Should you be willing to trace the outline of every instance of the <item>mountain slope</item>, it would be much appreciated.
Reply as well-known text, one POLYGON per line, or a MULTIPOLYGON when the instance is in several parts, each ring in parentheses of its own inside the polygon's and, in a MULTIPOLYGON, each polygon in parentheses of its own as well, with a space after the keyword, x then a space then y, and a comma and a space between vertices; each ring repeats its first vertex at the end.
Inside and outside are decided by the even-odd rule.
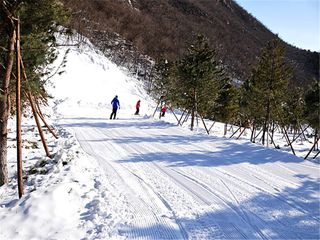
MULTIPOLYGON (((208 37, 212 45, 217 51, 219 56, 229 69, 230 74, 238 78, 246 78, 260 53, 260 49, 265 46, 268 41, 276 37, 274 34, 232 0, 133 0, 129 1, 111 0, 88 1, 84 0, 77 1, 71 0, 64 0, 66 6, 74 12, 73 27, 87 36, 94 42, 104 34, 117 33, 130 42, 141 52, 155 58, 168 58, 175 59, 182 55, 188 45, 193 41, 196 34, 201 33, 208 37)), ((287 60, 294 68, 294 84, 305 85, 314 79, 319 79, 319 53, 306 51, 294 47, 284 43, 287 51, 287 60)), ((104 39, 100 44, 102 48, 114 48, 113 44, 106 43, 104 39)))

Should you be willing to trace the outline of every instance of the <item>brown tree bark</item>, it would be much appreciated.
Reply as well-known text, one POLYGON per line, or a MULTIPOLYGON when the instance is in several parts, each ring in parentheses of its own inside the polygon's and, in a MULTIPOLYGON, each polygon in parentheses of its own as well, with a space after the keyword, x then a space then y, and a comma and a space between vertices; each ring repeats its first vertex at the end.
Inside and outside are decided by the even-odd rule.
POLYGON ((196 91, 194 88, 193 95, 193 104, 191 114, 191 131, 193 131, 194 127, 195 116, 196 108, 196 91))
POLYGON ((8 119, 10 111, 10 107, 9 88, 10 78, 14 61, 14 57, 15 33, 13 23, 10 27, 10 32, 8 42, 8 51, 6 63, 6 67, 4 77, 1 86, 0 109, 0 187, 8 182, 7 158, 7 147, 8 127, 7 129, 8 123, 8 119))
MULTIPOLYGON (((270 119, 270 101, 268 98, 266 113, 265 119, 263 127, 262 143, 262 145, 266 145, 265 144, 266 132, 268 136, 269 123, 270 119)), ((268 139, 266 140, 268 141, 268 139)), ((268 146, 268 142, 267 143, 268 146)))
POLYGON ((21 122, 22 118, 21 91, 21 79, 20 48, 20 21, 18 18, 16 21, 15 19, 16 31, 16 131, 17 153, 17 169, 18 191, 19 197, 20 199, 23 195, 24 192, 23 179, 22 154, 22 129, 21 122))

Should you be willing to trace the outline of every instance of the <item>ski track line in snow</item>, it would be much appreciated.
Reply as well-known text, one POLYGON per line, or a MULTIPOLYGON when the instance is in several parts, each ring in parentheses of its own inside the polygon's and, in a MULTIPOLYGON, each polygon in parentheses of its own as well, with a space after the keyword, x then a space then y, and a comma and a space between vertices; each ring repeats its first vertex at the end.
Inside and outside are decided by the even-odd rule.
MULTIPOLYGON (((207 231, 208 231, 212 230, 214 234, 213 236, 220 236, 219 239, 220 239, 222 235, 224 240, 226 237, 224 237, 224 236, 216 224, 210 224, 210 226, 206 226, 205 227, 207 231)), ((206 204, 209 205, 208 201, 206 199, 199 197, 199 195, 189 188, 184 184, 180 182, 180 186, 181 186, 189 192, 191 191, 194 197, 198 198, 201 202, 206 204)), ((153 167, 147 169, 150 173, 154 168, 155 167, 161 172, 167 176, 172 180, 172 177, 165 172, 160 168, 152 163, 146 163, 148 164, 144 164, 144 167, 151 164, 152 166, 153 167)), ((142 155, 142 152, 137 150, 126 144, 125 145, 124 147, 122 144, 122 148, 126 149, 126 151, 131 152, 133 151, 136 154, 142 155)), ((226 239, 236 239, 238 238, 233 238, 230 236, 226 239)), ((161 196, 161 199, 165 199, 160 195, 162 194, 157 193, 157 195, 161 196)), ((112 134, 108 133, 109 138, 112 134)), ((203 223, 206 224, 208 225, 208 223, 203 223)), ((185 230, 181 231, 184 232, 185 232, 185 230)), ((181 227, 181 224, 177 224, 180 225, 181 227)), ((120 131, 118 130, 117 130, 118 132, 120 131)), ((120 133, 121 135, 123 134, 121 133, 120 133)), ((172 209, 171 206, 170 209, 172 209)), ((175 220, 178 221, 178 219, 175 220)), ((166 200, 165 201, 168 203, 166 200)))
MULTIPOLYGON (((298 209, 301 213, 302 210, 303 213, 307 213, 309 212, 305 212, 303 208, 302 207, 298 209)), ((269 194, 273 196, 275 195, 269 192, 264 189, 264 191, 269 193, 269 194)), ((290 204, 291 207, 295 208, 294 204, 290 204)), ((285 200, 285 203, 289 204, 287 200, 285 200)), ((253 214, 257 216, 259 216, 254 213, 253 214)), ((260 190, 261 190, 261 188, 257 188, 260 190)), ((275 220, 280 221, 278 219, 275 220)), ((260 219, 262 220, 261 217, 260 219)), ((315 220, 317 220, 316 218, 315 220)), ((297 237, 296 235, 295 237, 297 237)), ((297 234, 298 236, 298 233, 297 234)))
MULTIPOLYGON (((127 230, 119 230, 124 233, 129 232, 129 238, 138 238, 142 237, 144 239, 149 239, 148 235, 151 236, 151 239, 180 239, 180 237, 175 234, 169 233, 171 228, 168 224, 163 223, 162 219, 155 215, 154 211, 150 211, 150 206, 142 199, 137 199, 132 188, 128 185, 126 180, 119 174, 119 170, 114 167, 109 161, 107 164, 109 168, 111 167, 117 175, 121 182, 120 186, 127 186, 126 190, 131 190, 128 198, 132 200, 130 202, 136 211, 135 215, 136 223, 129 223, 136 226, 132 226, 133 231, 131 232, 127 230), (159 229, 155 228, 151 222, 159 223, 160 226, 167 226, 167 228, 159 229), (133 228, 139 226, 142 230, 137 229, 133 228), (150 231, 144 230, 150 228, 150 231), (150 218, 152 219, 147 219, 150 218)), ((101 157, 100 155, 94 154, 94 156, 98 159, 101 165, 101 160, 105 165, 107 161, 105 157, 101 157)))
MULTIPOLYGON (((168 176, 185 189, 192 194, 194 198, 203 203, 209 206, 216 201, 212 200, 216 198, 216 194, 212 191, 208 191, 208 188, 204 188, 202 185, 195 181, 190 181, 189 177, 184 179, 185 180, 180 180, 178 176, 173 174, 172 170, 168 171, 164 168, 157 164, 151 162, 152 165, 168 176), (206 194, 203 194, 206 190, 210 195, 206 194), (199 194, 199 189, 201 189, 202 193, 201 192, 199 194), (196 184, 197 186, 193 185, 196 184), (193 189, 198 189, 196 190, 193 189)), ((227 235, 227 239, 238 239, 240 234, 243 238, 247 238, 246 234, 238 228, 232 223, 228 221, 223 221, 224 229, 229 229, 227 234, 224 230, 225 235, 227 235), (236 235, 232 229, 236 230, 237 234, 236 235), (226 224, 230 224, 229 228, 226 224)), ((159 150, 152 147, 146 148, 142 145, 141 147, 139 144, 140 151, 137 150, 128 145, 125 147, 130 149, 137 155, 142 156, 144 152, 152 150, 153 152, 159 150), (145 151, 141 151, 141 149, 144 150, 145 151)), ((255 226, 251 227, 260 235, 262 239, 266 239, 263 235, 255 226)), ((230 207, 230 204, 226 204, 226 206, 232 208, 234 211, 234 207, 230 207)), ((122 135, 126 133, 122 133, 118 132, 122 135)))
MULTIPOLYGON (((245 173, 245 174, 249 174, 260 181, 264 182, 265 184, 271 186, 275 191, 280 192, 276 184, 271 183, 276 179, 275 183, 277 183, 282 182, 286 184, 286 186, 290 185, 295 187, 299 187, 299 185, 298 184, 284 178, 280 176, 276 175, 269 171, 270 172, 265 171, 262 167, 259 168, 255 166, 247 165, 246 166, 240 165, 242 166, 237 166, 237 170, 239 170, 239 169, 245 173), (268 179, 268 181, 264 180, 264 178, 268 179), (253 173, 257 174, 257 175, 251 174, 253 173), (259 175, 262 175, 261 178, 259 175), (240 168, 244 168, 244 170, 242 169, 240 168)), ((209 148, 210 150, 210 146, 207 148, 203 145, 199 146, 197 148, 208 151, 209 148)), ((179 152, 187 152, 185 151, 189 150, 182 146, 178 146, 183 149, 183 150, 179 152)), ((304 197, 300 195, 296 195, 300 197, 304 197)), ((164 151, 164 148, 160 149, 164 151)), ((264 189, 266 192, 268 191, 264 189)), ((160 144, 156 143, 154 144, 156 144, 160 144)), ((192 143, 191 143, 189 144, 194 144, 192 143)), ((260 187, 259 190, 261 189, 260 187)))
MULTIPOLYGON (((118 186, 126 186, 128 197, 136 212, 134 218, 136 219, 125 228, 118 230, 123 234, 127 233, 129 238, 142 239, 184 239, 182 232, 181 235, 178 230, 181 226, 176 227, 172 224, 172 220, 162 216, 157 215, 156 212, 160 212, 159 210, 155 210, 155 205, 151 205, 147 203, 141 198, 137 198, 137 197, 134 191, 128 184, 126 180, 120 174, 121 170, 119 171, 107 158, 102 156, 98 154, 91 148, 88 152, 88 148, 86 146, 84 150, 94 157, 102 164, 107 164, 108 168, 112 168, 117 177, 121 182, 118 186)), ((76 129, 77 134, 78 133, 82 132, 82 139, 77 138, 82 144, 80 145, 84 145, 83 143, 85 138, 83 134, 83 129, 76 129)), ((112 158, 110 155, 108 158, 112 158)), ((85 132, 88 134, 88 131, 85 132)), ((103 146, 107 147, 106 145, 103 146)))
MULTIPOLYGON (((179 222, 172 209, 166 200, 157 192, 151 187, 151 185, 146 182, 146 181, 131 170, 123 165, 121 166, 124 168, 134 176, 139 179, 139 180, 142 184, 142 187, 146 190, 148 190, 144 192, 148 192, 152 191, 159 199, 168 210, 172 213, 173 217, 174 221, 175 220, 179 227, 184 239, 187 239, 187 234, 184 229, 180 222, 179 222)), ((100 133, 102 133, 102 131, 99 131, 97 128, 93 129, 99 134, 100 133)), ((117 145, 113 144, 111 144, 113 148, 119 148, 117 145)), ((108 136, 111 137, 113 136, 109 132, 108 136)), ((104 145, 108 148, 108 147, 105 143, 104 145)), ((155 207, 151 206, 149 206, 153 208, 155 207)), ((105 134, 102 135, 106 136, 105 134)))
MULTIPOLYGON (((296 209, 301 212, 305 214, 309 214, 313 220, 317 221, 317 222, 319 221, 317 217, 313 217, 311 213, 305 210, 303 206, 301 206, 298 202, 293 200, 294 199, 289 199, 283 198, 285 197, 281 195, 278 197, 281 197, 283 202, 284 199, 284 203, 288 204, 294 209, 296 209), (297 205, 298 205, 298 207, 294 207, 297 205)), ((269 179, 272 179, 273 176, 278 177, 280 181, 282 181, 286 183, 290 183, 290 185, 297 186, 298 186, 297 184, 292 182, 293 181, 285 181, 285 179, 284 178, 280 178, 277 176, 273 174, 272 174, 273 175, 271 178, 268 176, 269 179)), ((294 195, 299 197, 298 200, 305 200, 305 198, 301 195, 300 194, 298 195, 296 194, 294 195)), ((256 167, 258 166, 251 166, 257 171, 252 171, 259 174, 259 168, 256 167)), ((199 148, 201 148, 205 150, 209 150, 208 149, 203 147, 206 143, 205 141, 205 144, 201 144, 199 148)), ((276 196, 274 194, 264 189, 263 190, 272 196, 276 196)), ((249 173, 252 172, 251 170, 249 167, 249 173)), ((275 188, 276 191, 279 192, 279 190, 275 188)), ((281 221, 277 218, 276 219, 277 221, 281 221)), ((254 212, 253 214, 257 216, 254 212)), ((209 170, 212 171, 212 169, 209 170)), ((248 171, 245 172, 248 173, 248 171)), ((298 232, 297 235, 299 235, 298 232)), ((238 165, 237 168, 238 170, 238 165)), ((266 173, 264 170, 263 171, 266 173)), ((294 229, 293 231, 295 232, 294 229)), ((260 187, 259 189, 261 189, 260 187)), ((296 235, 295 237, 297 237, 296 235)))
MULTIPOLYGON (((241 213, 239 213, 239 210, 234 207, 236 206, 232 204, 228 201, 219 196, 214 192, 206 185, 193 178, 191 178, 185 174, 181 174, 179 171, 171 169, 171 171, 178 173, 187 179, 192 181, 193 182, 198 185, 198 189, 203 188, 211 194, 213 194, 205 198, 201 197, 201 195, 193 190, 192 191, 193 187, 190 187, 190 182, 187 184, 185 184, 178 179, 171 173, 170 173, 163 168, 159 165, 152 162, 154 165, 156 167, 172 178, 189 191, 197 198, 201 200, 203 203, 208 205, 209 206, 213 203, 212 199, 217 198, 222 201, 224 205, 234 211, 238 215, 246 222, 260 235, 262 239, 267 239, 265 235, 261 232, 259 228, 253 224, 251 222, 249 218, 245 212, 239 207, 239 208, 241 213)), ((224 223, 224 229, 228 223, 229 223, 231 228, 235 228, 243 237, 247 238, 247 236, 238 228, 232 223, 227 222, 226 220, 224 223)), ((239 203, 232 192, 231 191, 224 182, 220 179, 226 187, 227 187, 228 191, 232 193, 232 195, 239 205, 239 203)), ((153 151, 159 151, 159 148, 157 149, 154 144, 149 150, 153 147, 153 151)), ((230 239, 236 236, 233 236, 228 234, 230 239)), ((235 237, 238 238, 238 236, 235 237)))
MULTIPOLYGON (((290 166, 284 166, 282 163, 278 162, 276 162, 272 163, 278 166, 281 166, 286 169, 286 170, 296 174, 299 174, 301 172, 301 168, 297 169, 299 170, 294 170, 290 169, 290 166)), ((318 171, 319 167, 317 166, 307 165, 302 163, 296 162, 295 163, 296 165, 311 169, 317 169, 318 171)), ((201 145, 195 145, 199 148, 207 150, 210 149, 211 146, 210 145, 209 147, 207 142, 205 142, 201 145)), ((185 129, 180 128, 180 132, 181 134, 185 134, 185 129)), ((225 139, 225 140, 234 142, 236 140, 228 139, 229 138, 225 139)), ((189 145, 195 144, 191 142, 190 142, 189 145)), ((264 148, 264 146, 261 146, 261 148, 264 148)), ((209 136, 212 137, 212 136, 213 135, 209 136)), ((257 146, 256 144, 255 146, 257 146)), ((286 153, 285 151, 284 153, 286 153)))
POLYGON ((248 216, 240 206, 240 203, 233 193, 230 189, 220 177, 219 179, 226 188, 231 195, 234 200, 235 200, 237 204, 233 204, 233 203, 220 196, 220 195, 215 192, 212 191, 210 187, 205 184, 201 182, 200 183, 198 179, 193 179, 193 178, 183 173, 176 170, 172 170, 188 178, 197 183, 205 188, 222 201, 226 206, 232 210, 243 219, 244 223, 245 222, 260 235, 262 239, 267 239, 264 235, 259 229, 258 227, 253 224, 248 216))
MULTIPOLYGON (((219 198, 220 198, 225 202, 246 221, 249 225, 253 225, 252 224, 249 217, 247 215, 244 210, 244 207, 240 207, 240 202, 228 185, 226 184, 224 180, 221 179, 225 177, 226 176, 222 175, 220 176, 215 173, 216 178, 220 179, 219 180, 227 190, 230 194, 231 198, 235 200, 235 203, 230 202, 232 201, 227 200, 228 197, 221 193, 221 191, 217 191, 217 184, 214 185, 215 187, 215 192, 219 198), (237 206, 239 209, 239 210, 236 208, 237 206), (240 209, 240 213, 239 211, 240 209)), ((266 222, 262 219, 250 209, 246 208, 245 209, 245 210, 252 214, 260 220, 265 223, 266 222)), ((211 178, 211 176, 206 174, 205 179, 207 179, 207 180, 211 178)), ((209 188, 211 188, 207 185, 205 185, 209 188)), ((208 184, 212 186, 213 184, 208 184)), ((180 174, 184 174, 182 173, 180 172, 180 174)), ((255 227, 252 228, 256 229, 255 227)), ((244 204, 242 203, 241 203, 242 205, 244 204)))
MULTIPOLYGON (((232 236, 234 237, 230 236, 226 238, 229 239, 238 239, 238 236, 234 236, 236 237, 232 236)), ((219 232, 216 226, 214 229, 215 235, 214 236, 218 235, 217 234, 217 232, 219 232)), ((214 225, 213 224, 209 224, 212 225, 208 228, 213 228, 214 225)), ((112 133, 108 133, 109 138, 110 136, 110 134, 112 133)), ((223 234, 219 233, 218 236, 223 234)), ((113 146, 116 147, 118 146, 113 146)))
MULTIPOLYGON (((286 183, 286 186, 290 185, 296 187, 297 189, 300 185, 284 178, 280 176, 276 175, 269 171, 269 172, 265 171, 262 167, 258 168, 257 166, 247 165, 243 166, 242 164, 241 166, 237 166, 237 171, 241 170, 242 171, 246 174, 250 174, 251 175, 255 178, 269 186, 273 189, 278 192, 280 192, 280 191, 275 183, 274 185, 273 182, 277 183, 281 182, 286 183), (242 170, 243 167, 246 170, 242 170), (251 174, 254 172, 256 174, 251 174), (263 180, 266 179, 268 180, 263 180)), ((303 206, 301 206, 298 202, 293 199, 289 199, 291 200, 286 200, 286 204, 287 203, 292 207, 299 206, 295 208, 304 213, 312 214, 311 213, 304 210, 303 206)), ((267 190, 260 187, 255 187, 256 189, 261 190, 273 196, 275 196, 274 194, 267 190)), ((298 196, 300 200, 306 201, 306 200, 303 195, 294 194, 297 198, 298 196)), ((208 148, 205 148, 203 144, 198 148, 204 150, 208 150, 208 148)), ((314 218, 315 220, 320 221, 320 219, 318 218, 314 218)), ((221 170, 222 169, 218 167, 215 169, 219 169, 221 170)), ((228 174, 232 175, 233 176, 232 174, 228 172, 228 174)), ((183 146, 184 150, 187 150, 183 146)), ((277 166, 280 165, 277 162, 277 166)), ((195 169, 196 171, 199 169, 195 169)), ((252 186, 254 185, 249 184, 252 186)), ((285 197, 280 196, 283 198, 285 197)), ((295 174, 297 174, 296 171, 295 174)))
MULTIPOLYGON (((300 206, 296 207, 294 202, 290 199, 290 204, 286 198, 277 196, 269 191, 236 176, 218 166, 213 169, 199 169, 197 166, 192 172, 187 174, 183 172, 188 169, 179 168, 179 171, 174 168, 164 166, 153 161, 150 161, 141 157, 141 162, 146 162, 143 166, 147 167, 148 171, 154 168, 166 175, 177 186, 185 190, 195 199, 202 204, 213 206, 219 202, 230 208, 245 222, 263 239, 273 238, 260 231, 259 227, 252 223, 248 213, 254 215, 255 224, 258 218, 265 225, 265 221, 249 209, 241 207, 237 198, 233 192, 221 177, 226 178, 229 183, 232 179, 236 179, 238 183, 241 182, 258 190, 279 199, 292 207, 305 214, 310 214, 300 206), (226 200, 226 196, 220 195, 205 183, 198 179, 199 175, 195 176, 196 171, 206 180, 206 175, 211 176, 220 172, 221 176, 218 178, 225 187, 233 200, 232 202, 226 200)), ((139 151, 131 145, 123 143, 119 144, 113 143, 112 140, 125 136, 129 137, 138 136, 142 129, 137 129, 132 127, 124 129, 95 128, 93 138, 98 134, 102 134, 110 140, 107 144, 103 142, 104 147, 113 153, 116 148, 125 160, 133 154, 140 156, 149 152, 160 152, 166 149, 160 142, 154 142, 146 144, 139 144, 139 151)), ((167 200, 144 178, 145 176, 143 171, 137 171, 133 171, 121 164, 124 169, 140 181, 141 187, 147 192, 152 191, 173 216, 183 238, 188 238, 188 229, 183 229, 183 223, 180 223, 176 216, 175 211, 167 200)), ((212 232, 211 237, 224 239, 227 238, 231 239, 240 238, 246 239, 249 236, 231 222, 220 227, 218 223, 210 222, 216 225, 212 232), (233 230, 227 230, 230 226, 233 230)), ((291 185, 297 186, 297 184, 286 180, 274 174, 270 177, 269 172, 262 170, 256 166, 247 166, 241 166, 243 172, 252 174, 254 172, 252 176, 270 186, 269 182, 263 179, 273 180, 273 176, 278 181, 291 185)), ((206 142, 200 146, 193 143, 187 143, 195 148, 209 151, 212 147, 206 142)), ((184 145, 180 144, 172 146, 177 152, 187 152, 191 150, 184 145)), ((87 150, 92 153, 102 161, 110 163, 105 157, 95 153, 95 149, 92 148, 87 150)), ((114 171, 118 174, 123 183, 129 187, 124 179, 120 175, 117 169, 113 166, 114 171)), ((144 203, 146 207, 152 209, 151 214, 154 214, 155 208, 149 204, 144 203)), ((148 129, 146 132, 159 134, 159 130, 148 129)), ((134 234, 146 237, 151 233, 142 234, 138 232, 134 234)), ((276 184, 271 186, 274 190, 279 191, 276 184)), ((300 238, 298 232, 294 236, 290 236, 295 238, 300 238)), ((287 171, 297 173, 290 169, 286 169, 287 171)), ((133 189, 130 195, 135 195, 133 189)), ((115 159, 112 165, 117 164, 115 159)), ((131 235, 132 239, 138 236, 131 235)), ((136 170, 135 163, 129 166, 134 166, 136 170)), ((150 214, 150 212, 144 212, 144 214, 150 214)), ((280 237, 288 238, 289 236, 282 236, 280 237)), ((276 163, 285 168, 282 164, 276 163)), ((204 225, 211 223, 205 222, 204 225)), ((91 129, 85 132, 90 132, 91 129)), ((143 199, 138 200, 143 202, 143 199)), ((191 239, 194 236, 190 235, 191 239)), ((243 188, 247 191, 249 189, 243 188)))

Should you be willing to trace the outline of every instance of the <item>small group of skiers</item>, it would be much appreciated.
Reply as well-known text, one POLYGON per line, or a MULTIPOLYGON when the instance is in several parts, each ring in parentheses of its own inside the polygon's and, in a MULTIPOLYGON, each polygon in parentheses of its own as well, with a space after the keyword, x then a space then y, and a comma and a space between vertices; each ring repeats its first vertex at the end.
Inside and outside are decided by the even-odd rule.
MULTIPOLYGON (((120 103, 117 95, 116 95, 111 102, 112 108, 112 112, 110 116, 110 119, 114 119, 116 118, 117 110, 120 109, 120 103)), ((166 110, 167 112, 167 107, 164 105, 161 109, 159 118, 164 117, 165 115, 166 110)), ((136 104, 136 110, 135 115, 139 115, 140 107, 140 100, 138 100, 136 104)))
MULTIPOLYGON (((114 119, 116 118, 117 110, 120 109, 120 103, 117 95, 116 95, 111 102, 112 108, 112 112, 110 116, 110 119, 114 119)), ((136 104, 136 110, 135 115, 139 115, 140 106, 140 102, 142 101, 138 100, 136 104)))

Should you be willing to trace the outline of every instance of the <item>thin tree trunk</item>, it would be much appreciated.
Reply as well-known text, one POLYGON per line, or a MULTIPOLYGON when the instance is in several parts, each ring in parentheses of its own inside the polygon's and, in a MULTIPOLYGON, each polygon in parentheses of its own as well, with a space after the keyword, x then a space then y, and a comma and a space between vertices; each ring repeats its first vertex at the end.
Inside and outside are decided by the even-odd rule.
POLYGON ((191 114, 191 131, 193 131, 194 127, 195 112, 195 110, 193 107, 191 114))
POLYGON ((315 150, 316 145, 318 142, 320 138, 317 138, 312 147, 307 154, 304 159, 307 159, 309 155, 313 150, 314 148, 315 150))
POLYGON ((196 92, 194 88, 193 97, 193 103, 191 115, 191 131, 193 131, 194 127, 195 114, 196 100, 196 92))
POLYGON ((32 109, 33 115, 35 119, 36 123, 41 139, 42 143, 46 153, 47 157, 51 158, 54 156, 50 154, 50 153, 47 145, 45 139, 41 126, 40 121, 39 121, 37 112, 34 104, 33 97, 30 92, 28 94, 27 92, 28 98, 28 99, 30 103, 32 109))
POLYGON ((204 126, 207 133, 209 136, 209 131, 202 116, 199 114, 200 117, 204 126))
POLYGON ((179 120, 175 113, 174 112, 171 106, 169 108, 175 117, 178 122, 179 125, 179 120))
POLYGON ((224 138, 226 136, 227 132, 227 127, 228 123, 225 123, 224 128, 224 138))
POLYGON ((309 142, 310 142, 306 137, 304 133, 306 130, 310 125, 308 125, 304 130, 300 124, 300 128, 301 132, 290 142, 292 143, 296 141, 302 134, 304 138, 304 139, 308 141, 309 142))
POLYGON ((231 131, 233 134, 233 123, 231 123, 228 131, 231 131))
POLYGON ((53 127, 49 126, 45 120, 45 119, 42 113, 38 103, 36 100, 35 98, 35 100, 36 110, 40 118, 51 134, 57 139, 58 139, 58 137, 56 133, 54 131, 53 127))
POLYGON ((254 139, 255 131, 256 130, 255 127, 255 123, 253 123, 252 127, 252 131, 250 141, 254 143, 254 139))
POLYGON ((184 110, 178 122, 178 125, 182 125, 181 122, 181 121, 183 117, 186 112, 185 110, 184 110))
POLYGON ((318 153, 313 157, 313 159, 317 159, 315 158, 319 155, 320 151, 316 152, 318 153))
POLYGON ((213 122, 210 128, 209 129, 209 133, 213 127, 215 123, 215 121, 213 121, 213 122))
POLYGON ((241 126, 228 138, 232 138, 240 129, 241 132, 241 126))
POLYGON ((276 149, 278 149, 278 148, 275 143, 273 139, 273 135, 272 135, 269 133, 268 133, 271 139, 271 143, 273 144, 276 149))
POLYGON ((292 151, 294 155, 296 155, 293 147, 290 141, 289 137, 285 128, 286 127, 283 127, 284 135, 285 133, 285 138, 292 151))
MULTIPOLYGON (((270 100, 268 99, 267 107, 264 125, 263 128, 262 143, 263 146, 265 144, 265 140, 266 132, 268 131, 268 127, 270 116, 270 100)), ((268 134, 267 137, 268 139, 268 134)))
POLYGON ((22 116, 21 111, 21 69, 20 62, 21 64, 20 57, 20 21, 18 18, 16 21, 15 19, 16 27, 16 131, 17 153, 17 170, 18 190, 19 198, 21 198, 24 192, 23 181, 22 156, 22 138, 21 134, 22 130, 21 121, 22 116))
POLYGON ((12 68, 14 60, 14 52, 15 36, 15 32, 13 26, 11 26, 8 42, 8 51, 6 63, 6 68, 1 88, 0 107, 0 165, 0 187, 8 182, 7 158, 7 136, 8 119, 10 111, 9 85, 12 68))
POLYGON ((274 137, 275 125, 274 121, 273 120, 272 126, 271 139, 271 143, 274 144, 273 142, 275 141, 273 141, 274 137))
POLYGON ((315 132, 315 136, 314 141, 316 142, 314 150, 319 150, 318 147, 318 139, 319 141, 318 134, 318 129, 316 129, 315 132))
MULTIPOLYGON (((263 129, 261 129, 258 133, 258 134, 254 136, 254 138, 253 142, 255 143, 256 139, 258 138, 261 133, 263 129)), ((255 132, 256 132, 256 131, 255 130, 255 132)), ((260 138, 260 140, 261 140, 261 139, 260 138)))
POLYGON ((181 126, 186 122, 188 121, 190 114, 190 112, 188 112, 185 117, 181 124, 181 126))
POLYGON ((241 131, 239 135, 236 139, 239 139, 244 132, 245 132, 246 128, 245 126, 242 131, 241 131))
MULTIPOLYGON (((161 99, 159 99, 159 100, 153 114, 153 118, 154 117, 157 110, 161 102, 161 99)), ((160 110, 161 110, 161 109, 160 108, 160 110)))
MULTIPOLYGON (((47 128, 56 139, 58 139, 58 137, 56 133, 54 131, 53 127, 50 127, 45 120, 43 115, 40 109, 40 107, 38 103, 35 98, 35 107, 36 111, 43 122, 47 128)), ((21 63, 21 66, 24 79, 26 81, 28 88, 29 86, 28 79, 26 74, 22 58, 20 59, 21 63)), ((27 92, 24 92, 27 98, 29 98, 29 96, 27 92)), ((30 89, 27 91, 30 92, 30 89)))

